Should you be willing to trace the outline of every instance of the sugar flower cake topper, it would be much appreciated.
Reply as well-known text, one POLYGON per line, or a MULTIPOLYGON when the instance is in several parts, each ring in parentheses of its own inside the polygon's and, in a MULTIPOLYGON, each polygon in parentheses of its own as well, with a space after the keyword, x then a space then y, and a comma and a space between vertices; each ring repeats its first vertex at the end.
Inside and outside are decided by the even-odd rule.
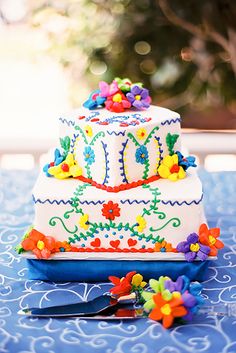
POLYGON ((83 105, 85 107, 91 110, 96 109, 100 107, 105 107, 107 110, 118 113, 123 112, 127 109, 133 108, 139 110, 147 109, 150 105, 151 100, 148 89, 144 88, 142 83, 138 82, 133 84, 128 78, 123 79, 119 78, 115 78, 111 84, 104 81, 99 82, 99 89, 93 91, 90 95, 88 99, 83 105))

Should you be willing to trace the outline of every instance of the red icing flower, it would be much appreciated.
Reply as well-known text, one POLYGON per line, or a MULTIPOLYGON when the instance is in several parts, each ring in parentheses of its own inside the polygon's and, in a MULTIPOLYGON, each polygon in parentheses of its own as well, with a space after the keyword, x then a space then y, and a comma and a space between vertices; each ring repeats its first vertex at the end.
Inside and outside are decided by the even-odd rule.
POLYGON ((103 216, 107 219, 114 220, 115 218, 120 216, 120 209, 118 205, 118 203, 113 203, 113 201, 109 201, 107 204, 103 204, 102 213, 103 216))
POLYGON ((220 228, 214 228, 208 229, 207 225, 206 224, 202 224, 199 229, 199 239, 202 244, 210 247, 210 251, 208 255, 211 256, 216 256, 218 252, 218 250, 223 248, 224 246, 223 242, 218 239, 217 239, 220 235, 220 228))
POLYGON ((23 240, 21 244, 22 248, 26 251, 31 251, 35 254, 38 259, 45 259, 49 258, 55 247, 55 241, 53 237, 47 236, 46 236, 35 229, 32 229, 29 234, 28 237, 23 240))
POLYGON ((105 102, 105 107, 110 111, 118 113, 123 112, 124 112, 125 109, 129 109, 131 106, 131 104, 126 97, 121 91, 119 91, 117 92, 111 96, 107 97, 107 99, 105 102))
POLYGON ((131 271, 133 272, 130 272, 124 277, 120 279, 120 278, 114 276, 110 276, 108 277, 110 281, 114 284, 114 287, 111 288, 110 291, 112 294, 112 295, 121 296, 126 295, 131 293, 132 288, 132 284, 131 282, 133 277, 136 273, 136 271, 131 271))

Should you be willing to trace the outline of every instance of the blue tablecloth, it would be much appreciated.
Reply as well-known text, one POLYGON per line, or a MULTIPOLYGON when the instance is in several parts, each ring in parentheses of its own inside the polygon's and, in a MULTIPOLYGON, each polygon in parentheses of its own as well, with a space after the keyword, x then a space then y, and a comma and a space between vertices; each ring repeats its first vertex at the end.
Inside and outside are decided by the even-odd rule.
MULTIPOLYGON (((20 258, 13 250, 27 226, 33 221, 33 205, 31 201, 31 189, 35 180, 37 172, 12 172, 3 171, 0 175, 0 352, 23 353, 67 353, 74 352, 85 353, 149 353, 218 352, 231 353, 236 352, 236 318, 205 316, 199 315, 191 323, 180 326, 176 326, 169 330, 164 330, 160 324, 149 320, 138 320, 126 322, 118 321, 89 321, 69 318, 65 319, 31 319, 17 315, 18 310, 27 306, 43 306, 88 300, 105 292, 110 288, 110 284, 106 283, 95 284, 77 283, 57 283, 27 280, 27 269, 25 260, 20 258)), ((210 279, 203 283, 204 288, 203 294, 209 304, 236 302, 236 173, 216 173, 210 174, 202 170, 200 174, 203 182, 205 194, 205 208, 209 225, 221 227, 223 240, 227 245, 209 271, 210 279)))

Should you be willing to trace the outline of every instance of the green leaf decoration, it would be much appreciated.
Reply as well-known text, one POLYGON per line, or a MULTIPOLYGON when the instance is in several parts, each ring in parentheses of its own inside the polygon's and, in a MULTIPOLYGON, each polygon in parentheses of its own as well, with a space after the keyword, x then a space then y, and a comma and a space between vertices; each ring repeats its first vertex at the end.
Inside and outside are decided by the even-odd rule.
POLYGON ((143 291, 142 294, 141 294, 144 300, 147 301, 151 300, 153 297, 153 295, 156 293, 145 291, 143 291))
POLYGON ((159 281, 154 279, 150 279, 149 283, 150 287, 154 290, 155 293, 159 293, 160 291, 160 285, 159 281))
POLYGON ((24 253, 22 252, 26 252, 25 251, 21 245, 20 243, 19 245, 18 245, 15 247, 15 251, 19 254, 24 253))
POLYGON ((166 137, 166 143, 168 147, 169 154, 172 156, 174 153, 174 146, 177 141, 179 137, 179 135, 177 134, 173 134, 173 135, 169 133, 168 133, 166 137))
POLYGON ((70 137, 68 136, 63 137, 65 138, 60 138, 60 144, 62 148, 63 149, 65 154, 68 154, 70 147, 70 137))

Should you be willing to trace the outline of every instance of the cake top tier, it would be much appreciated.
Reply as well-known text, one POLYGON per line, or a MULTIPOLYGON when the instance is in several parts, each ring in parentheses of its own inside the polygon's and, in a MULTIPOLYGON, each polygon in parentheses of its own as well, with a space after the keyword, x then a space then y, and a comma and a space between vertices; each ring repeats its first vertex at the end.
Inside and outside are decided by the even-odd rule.
POLYGON ((134 128, 132 127, 146 127, 150 125, 164 125, 174 123, 181 120, 179 114, 171 110, 151 105, 147 110, 137 111, 131 109, 127 110, 122 113, 117 113, 109 111, 103 108, 96 109, 91 111, 83 107, 73 111, 60 117, 60 121, 68 125, 68 126, 85 125, 89 124, 90 125, 99 128, 99 130, 114 130, 121 131, 134 128))

